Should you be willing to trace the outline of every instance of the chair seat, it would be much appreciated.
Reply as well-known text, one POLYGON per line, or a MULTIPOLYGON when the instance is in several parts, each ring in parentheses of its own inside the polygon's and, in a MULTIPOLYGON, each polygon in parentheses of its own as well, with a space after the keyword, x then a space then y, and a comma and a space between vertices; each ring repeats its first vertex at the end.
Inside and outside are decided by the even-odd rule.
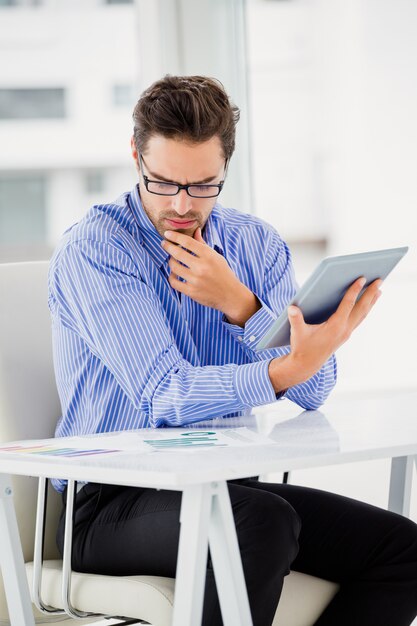
POLYGON ((335 583, 295 571, 291 571, 289 575, 285 577, 283 589, 282 593, 272 626, 313 626, 321 614, 339 589, 339 585, 335 583))
MULTIPOLYGON (((170 626, 173 606, 175 580, 170 578, 151 576, 109 576, 72 572, 71 599, 72 605, 81 611, 92 612, 112 616, 136 617, 148 622, 155 626, 170 626)), ((44 603, 56 608, 62 608, 61 590, 62 578, 62 561, 58 560, 44 560, 42 578, 42 599, 44 603)), ((29 562, 25 564, 30 587, 32 582, 33 563, 29 562)))
MULTIPOLYGON (((173 606, 175 579, 152 576, 107 576, 74 572, 72 576, 71 600, 76 609, 110 615, 137 618, 147 621, 154 626, 170 626, 173 606)), ((297 572, 292 572, 285 579, 283 592, 273 626, 311 626, 336 592, 338 585, 297 572)), ((45 603, 56 608, 62 608, 61 592, 62 564, 61 560, 45 560, 42 578, 42 598, 45 603)), ((29 583, 31 584, 33 568, 33 563, 27 563, 26 567, 29 583)))

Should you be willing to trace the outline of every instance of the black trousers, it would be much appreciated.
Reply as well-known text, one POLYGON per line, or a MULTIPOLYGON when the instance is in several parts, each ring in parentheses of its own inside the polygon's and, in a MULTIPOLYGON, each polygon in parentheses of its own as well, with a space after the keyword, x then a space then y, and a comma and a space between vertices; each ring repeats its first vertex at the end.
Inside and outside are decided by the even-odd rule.
MULTIPOLYGON (((229 482, 229 489, 250 603, 254 626, 270 626, 279 600, 284 576, 292 569, 340 583, 340 590, 317 622, 315 626, 409 626, 417 614, 417 525, 407 518, 354 500, 322 491, 286 484, 261 483, 256 478, 229 482)), ((77 495, 74 533, 73 566, 76 571, 113 575, 156 575, 175 577, 180 526, 179 521, 181 493, 169 491, 87 484, 77 495)), ((222 626, 222 621, 210 557, 208 561, 203 620, 204 626, 222 626)), ((57 535, 58 545, 62 552, 64 523, 62 516, 57 535)))

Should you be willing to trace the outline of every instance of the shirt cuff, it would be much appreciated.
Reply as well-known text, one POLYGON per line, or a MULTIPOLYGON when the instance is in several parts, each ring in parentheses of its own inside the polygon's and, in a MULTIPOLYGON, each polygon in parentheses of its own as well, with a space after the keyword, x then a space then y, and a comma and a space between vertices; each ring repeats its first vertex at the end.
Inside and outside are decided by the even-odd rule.
POLYGON ((236 394, 243 406, 249 408, 266 404, 276 401, 277 396, 270 380, 268 372, 269 361, 260 361, 252 363, 240 365, 236 368, 234 382, 236 394))
POLYGON ((261 304, 261 308, 250 317, 243 328, 239 326, 228 323, 225 317, 223 319, 223 323, 229 331, 235 338, 238 341, 251 349, 255 349, 257 344, 265 334, 272 324, 277 318, 271 309, 258 297, 258 299, 261 304))

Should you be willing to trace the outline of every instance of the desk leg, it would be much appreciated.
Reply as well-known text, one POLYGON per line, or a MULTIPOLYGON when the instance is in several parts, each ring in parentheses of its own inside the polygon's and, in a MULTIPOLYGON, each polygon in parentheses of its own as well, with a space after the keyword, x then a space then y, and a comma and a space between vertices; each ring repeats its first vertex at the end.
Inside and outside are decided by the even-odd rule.
POLYGON ((181 511, 181 528, 176 578, 173 621, 171 626, 197 626, 201 624, 207 563, 208 543, 209 543, 224 626, 253 626, 251 616, 232 510, 226 482, 186 487, 183 491, 181 511))
POLYGON ((411 488, 413 469, 413 465, 417 457, 409 456, 393 458, 391 462, 391 471, 388 510, 404 515, 409 518, 410 512, 411 488))
POLYGON ((241 559, 236 532, 236 530, 226 482, 213 483, 214 495, 209 530, 209 540, 210 550, 221 608, 224 626, 253 626, 241 559))
POLYGON ((10 618, 12 626, 35 626, 21 545, 13 501, 11 477, 0 473, 0 562, 10 618))
POLYGON ((208 529, 212 498, 211 485, 198 485, 186 487, 183 492, 180 519, 181 526, 177 566, 172 626, 197 626, 201 624, 208 551, 208 529))

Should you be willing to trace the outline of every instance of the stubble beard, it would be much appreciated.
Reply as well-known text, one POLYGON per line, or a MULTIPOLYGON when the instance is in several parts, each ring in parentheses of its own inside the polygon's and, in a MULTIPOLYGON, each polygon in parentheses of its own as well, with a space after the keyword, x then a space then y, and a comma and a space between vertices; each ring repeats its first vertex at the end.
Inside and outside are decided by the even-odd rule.
MULTIPOLYGON (((167 219, 174 219, 174 220, 178 218, 177 214, 171 214, 167 213, 160 216, 156 220, 152 217, 152 213, 147 206, 143 198, 141 198, 142 206, 148 218, 162 238, 164 238, 164 232, 169 229, 169 228, 165 221, 167 219)), ((189 218, 195 221, 195 223, 192 228, 180 228, 170 229, 178 232, 192 237, 199 226, 202 230, 205 224, 200 216, 191 214, 189 218)), ((186 216, 182 216, 183 219, 186 216)))

